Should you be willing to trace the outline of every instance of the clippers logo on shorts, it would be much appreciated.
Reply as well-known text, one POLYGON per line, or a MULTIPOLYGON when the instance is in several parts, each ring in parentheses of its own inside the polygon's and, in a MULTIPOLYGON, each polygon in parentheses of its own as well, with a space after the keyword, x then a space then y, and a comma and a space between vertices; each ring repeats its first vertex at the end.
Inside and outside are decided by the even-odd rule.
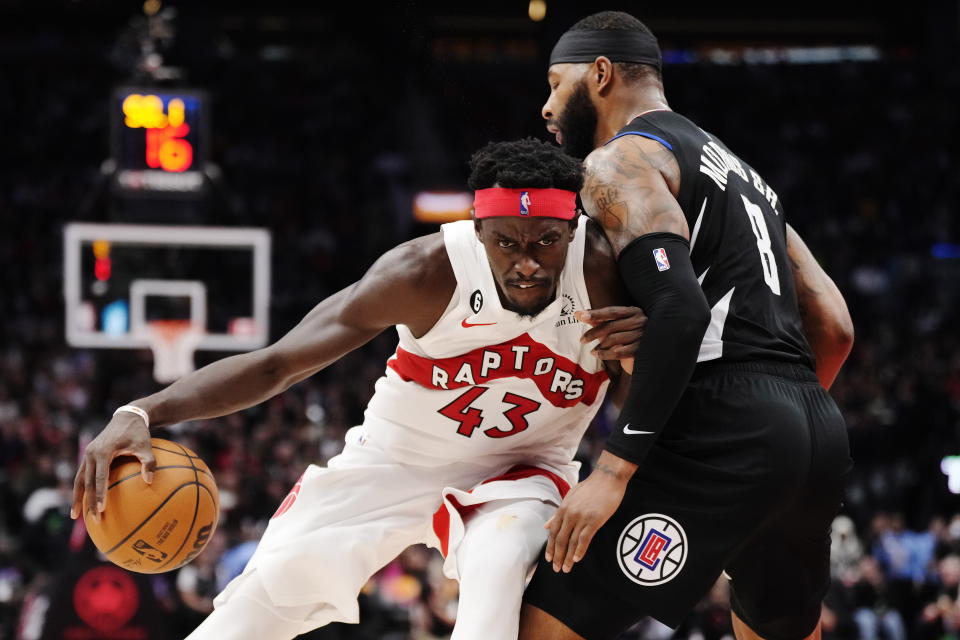
POLYGON ((662 272, 670 269, 670 264, 666 253, 663 248, 658 248, 653 251, 653 255, 655 259, 657 265, 658 271, 662 272))
POLYGON ((619 566, 626 576, 632 581, 643 586, 656 586, 670 581, 683 569, 687 555, 687 539, 683 529, 675 519, 662 514, 647 514, 634 519, 621 533, 617 547, 619 566))
POLYGON ((529 209, 531 202, 529 194, 526 190, 520 193, 520 204, 519 213, 522 215, 529 215, 529 209))

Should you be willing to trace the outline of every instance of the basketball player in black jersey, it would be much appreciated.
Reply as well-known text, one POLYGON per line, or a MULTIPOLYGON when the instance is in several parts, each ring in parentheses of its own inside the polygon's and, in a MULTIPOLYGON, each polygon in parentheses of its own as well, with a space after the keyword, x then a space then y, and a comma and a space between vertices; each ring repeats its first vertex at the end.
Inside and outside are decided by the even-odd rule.
POLYGON ((786 221, 782 202, 763 178, 715 137, 668 108, 660 75, 660 52, 655 37, 639 20, 621 12, 605 12, 583 19, 562 36, 552 51, 548 77, 551 93, 542 111, 548 127, 568 153, 586 158, 586 181, 581 196, 587 213, 600 222, 617 255, 619 269, 631 294, 650 317, 634 363, 633 380, 623 411, 593 473, 569 494, 551 522, 544 556, 526 593, 521 639, 611 638, 647 614, 674 628, 723 572, 729 576, 736 637, 794 640, 819 636, 820 603, 829 583, 829 527, 840 504, 843 478, 850 464, 844 421, 827 391, 852 346, 852 326, 843 298, 786 221))

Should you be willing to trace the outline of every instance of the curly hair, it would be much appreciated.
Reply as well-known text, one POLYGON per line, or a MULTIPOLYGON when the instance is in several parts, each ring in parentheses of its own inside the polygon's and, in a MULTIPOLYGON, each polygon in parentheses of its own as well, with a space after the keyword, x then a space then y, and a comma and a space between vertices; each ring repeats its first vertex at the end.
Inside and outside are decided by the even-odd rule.
POLYGON ((496 186, 507 188, 555 188, 578 192, 583 186, 583 168, 579 160, 565 154, 559 148, 540 140, 529 137, 521 140, 489 143, 474 153, 469 161, 470 173, 467 184, 473 190, 489 188, 496 186))
MULTIPOLYGON (((576 23, 567 31, 596 30, 616 30, 637 31, 655 37, 651 30, 641 21, 628 13, 617 11, 603 11, 587 16, 576 23)), ((634 63, 616 62, 615 65, 623 76, 625 80, 632 83, 647 78, 661 79, 660 70, 653 66, 641 63, 634 63)))

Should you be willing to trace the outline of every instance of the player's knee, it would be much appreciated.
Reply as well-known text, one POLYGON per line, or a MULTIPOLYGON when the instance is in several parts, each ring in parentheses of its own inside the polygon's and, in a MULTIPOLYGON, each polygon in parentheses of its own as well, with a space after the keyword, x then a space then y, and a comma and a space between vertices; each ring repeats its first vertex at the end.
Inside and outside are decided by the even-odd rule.
POLYGON ((471 549, 467 555, 466 562, 490 574, 509 576, 517 575, 525 576, 531 564, 545 539, 545 533, 541 535, 542 524, 538 521, 532 524, 512 513, 504 513, 490 519, 471 533, 472 540, 471 549))
POLYGON ((765 588, 748 588, 748 584, 739 584, 738 574, 734 573, 730 597, 732 609, 742 622, 758 635, 766 640, 801 640, 808 637, 817 627, 820 620, 822 593, 816 593, 812 587, 800 589, 801 583, 797 582, 775 588, 768 584, 765 588))
POLYGON ((760 620, 751 620, 747 625, 756 636, 765 640, 806 640, 817 628, 820 617, 820 607, 797 615, 760 620))
POLYGON ((465 563, 467 570, 481 571, 493 578, 499 578, 505 580, 512 579, 518 576, 522 579, 526 574, 532 561, 531 555, 519 539, 511 536, 497 536, 488 540, 485 546, 487 552, 481 554, 469 553, 465 563))

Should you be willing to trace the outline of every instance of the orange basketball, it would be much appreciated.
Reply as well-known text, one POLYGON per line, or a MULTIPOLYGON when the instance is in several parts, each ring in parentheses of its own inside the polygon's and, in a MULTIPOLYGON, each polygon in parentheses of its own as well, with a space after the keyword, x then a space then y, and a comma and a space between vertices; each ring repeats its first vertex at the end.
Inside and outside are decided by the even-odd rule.
POLYGON ((160 573, 173 570, 186 564, 202 551, 217 526, 219 511, 219 495, 213 476, 206 464, 192 451, 176 443, 163 439, 151 438, 156 467, 152 484, 148 485, 142 479, 139 460, 131 455, 114 458, 109 474, 106 507, 98 523, 84 512, 87 530, 96 547, 112 562, 128 570, 143 573, 160 573))

